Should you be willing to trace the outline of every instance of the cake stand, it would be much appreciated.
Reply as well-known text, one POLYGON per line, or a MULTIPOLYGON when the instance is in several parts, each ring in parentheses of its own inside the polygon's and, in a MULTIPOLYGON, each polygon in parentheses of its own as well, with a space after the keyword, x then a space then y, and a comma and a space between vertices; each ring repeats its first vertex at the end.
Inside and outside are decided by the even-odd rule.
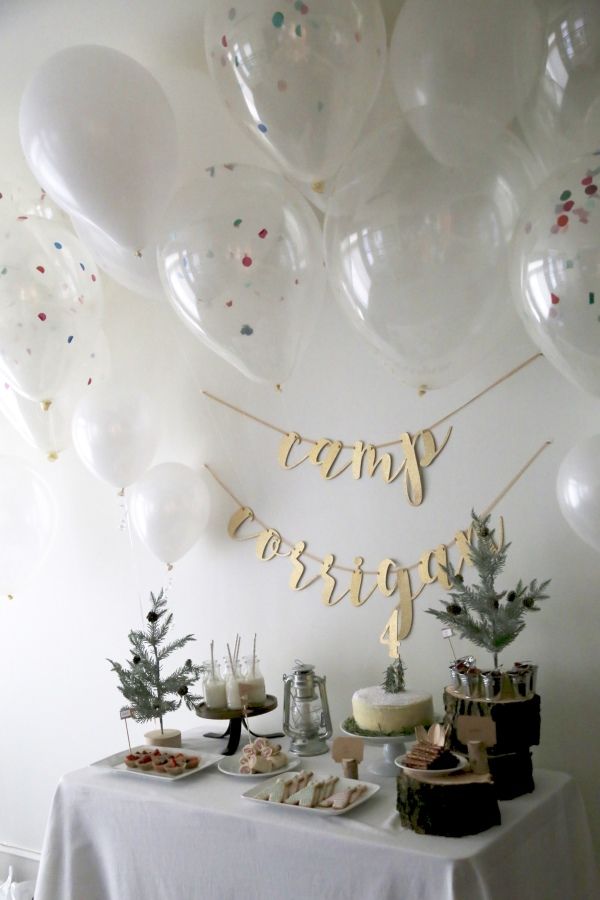
POLYGON ((374 761, 368 765, 368 771, 379 776, 398 777, 398 768, 395 762, 396 758, 404 755, 407 751, 406 743, 415 741, 414 735, 410 733, 393 736, 365 736, 356 732, 345 729, 342 724, 340 728, 344 734, 355 737, 359 737, 367 744, 383 747, 382 758, 374 761))
MULTIPOLYGON (((234 754, 237 750, 240 742, 242 725, 252 737, 259 737, 249 727, 247 719, 267 713, 275 709, 278 705, 276 696, 267 694, 265 703, 259 707, 248 707, 245 712, 241 710, 234 710, 226 708, 220 709, 209 708, 204 701, 195 707, 196 714, 201 718, 217 720, 230 720, 227 729, 222 733, 209 732, 204 734, 205 737, 220 739, 228 737, 228 744, 223 754, 229 756, 234 754)), ((262 735, 267 738, 285 737, 281 731, 272 734, 262 735)))

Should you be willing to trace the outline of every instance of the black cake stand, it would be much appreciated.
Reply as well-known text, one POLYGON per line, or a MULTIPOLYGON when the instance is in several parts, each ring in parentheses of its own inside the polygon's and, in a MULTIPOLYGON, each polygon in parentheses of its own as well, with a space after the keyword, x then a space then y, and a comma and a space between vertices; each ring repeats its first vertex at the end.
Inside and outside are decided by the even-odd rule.
MULTIPOLYGON (((233 755, 237 750, 240 742, 242 725, 252 737, 259 737, 249 727, 247 719, 267 713, 275 709, 278 705, 276 696, 267 694, 265 702, 262 706, 249 707, 245 710, 232 710, 227 708, 219 709, 208 708, 204 702, 195 707, 196 714, 201 718, 224 721, 229 720, 228 728, 222 733, 209 732, 204 734, 205 737, 220 739, 228 737, 228 743, 223 755, 233 755)), ((282 732, 262 735, 267 738, 285 737, 282 732)))

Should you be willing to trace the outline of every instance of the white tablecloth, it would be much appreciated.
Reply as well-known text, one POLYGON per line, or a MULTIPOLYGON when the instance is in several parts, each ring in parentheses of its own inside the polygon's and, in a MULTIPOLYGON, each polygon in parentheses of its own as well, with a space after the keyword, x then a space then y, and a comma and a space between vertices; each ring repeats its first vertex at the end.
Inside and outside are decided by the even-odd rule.
MULTIPOLYGON (((284 900, 503 900, 592 900, 600 896, 588 827, 579 792, 568 774, 536 770, 536 792, 501 804, 502 825, 478 835, 457 839, 422 836, 402 828, 395 810, 396 779, 371 776, 366 765, 380 750, 369 747, 359 773, 362 779, 383 785, 375 796, 346 815, 331 817, 314 816, 307 812, 262 806, 242 798, 242 793, 260 782, 227 776, 214 767, 177 782, 166 782, 89 767, 64 776, 57 789, 49 818, 36 891, 37 900, 284 900)), ((200 738, 198 729, 185 736, 183 746, 215 753, 222 748, 218 742, 200 738)), ((341 772, 328 755, 303 760, 303 767, 318 772, 341 772)))

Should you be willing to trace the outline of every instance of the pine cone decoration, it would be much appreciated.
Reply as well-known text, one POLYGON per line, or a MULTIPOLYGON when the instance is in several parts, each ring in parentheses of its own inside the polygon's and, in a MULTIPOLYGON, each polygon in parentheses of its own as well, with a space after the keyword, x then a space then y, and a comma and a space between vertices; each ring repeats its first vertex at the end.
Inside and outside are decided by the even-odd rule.
POLYGON ((134 665, 140 664, 141 658, 139 655, 134 655, 132 660, 134 665))
POLYGON ((158 620, 159 616, 157 613, 151 610, 147 615, 146 617, 148 622, 153 623, 154 623, 158 620))
POLYGON ((510 590, 512 591, 509 591, 506 598, 508 602, 513 602, 516 598, 516 593, 514 590, 510 590))
POLYGON ((530 597, 525 597, 523 601, 523 606, 531 610, 534 606, 534 599, 530 597))
POLYGON ((460 605, 456 604, 451 604, 447 606, 447 612, 452 615, 458 615, 462 612, 462 608, 460 605))
POLYGON ((188 693, 188 687, 184 685, 177 690, 178 695, 182 697, 186 696, 188 693))

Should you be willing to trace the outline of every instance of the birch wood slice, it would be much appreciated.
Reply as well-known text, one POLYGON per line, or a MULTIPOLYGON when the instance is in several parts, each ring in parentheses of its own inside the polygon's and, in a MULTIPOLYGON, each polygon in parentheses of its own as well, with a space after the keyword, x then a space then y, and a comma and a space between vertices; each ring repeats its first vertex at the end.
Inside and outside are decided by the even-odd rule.
POLYGON ((420 834, 454 837, 459 837, 479 833, 500 824, 501 820, 494 783, 489 775, 460 774, 448 776, 437 776, 431 773, 414 774, 404 771, 397 777, 397 806, 402 825, 420 834))
POLYGON ((491 700, 465 698, 453 688, 447 687, 444 692, 445 723, 451 725, 451 748, 463 753, 467 752, 467 746, 459 740, 457 733, 457 721, 460 716, 482 716, 491 717, 496 727, 496 744, 488 749, 488 755, 522 752, 539 743, 541 718, 540 713, 541 704, 539 695, 533 695, 530 699, 518 700, 491 700))

